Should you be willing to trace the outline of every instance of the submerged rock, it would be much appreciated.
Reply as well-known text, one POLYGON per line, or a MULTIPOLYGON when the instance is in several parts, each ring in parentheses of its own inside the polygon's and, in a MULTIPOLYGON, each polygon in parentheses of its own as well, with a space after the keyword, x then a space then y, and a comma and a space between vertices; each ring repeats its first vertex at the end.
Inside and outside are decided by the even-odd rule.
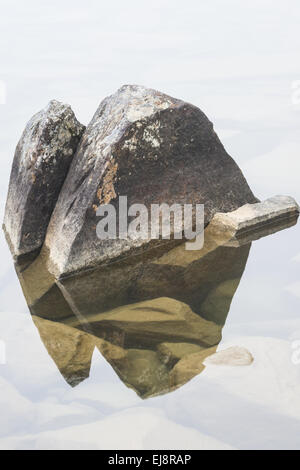
POLYGON ((143 398, 171 391, 204 370, 203 362, 188 360, 188 373, 183 370, 185 362, 180 361, 197 352, 201 353, 201 358, 214 353, 221 339, 222 331, 231 302, 247 261, 250 246, 234 248, 221 246, 211 235, 207 226, 204 249, 196 252, 186 251, 183 244, 165 253, 129 262, 112 264, 95 271, 87 272, 57 282, 52 274, 47 271, 47 259, 43 259, 43 253, 26 269, 18 273, 28 304, 45 346, 68 383, 73 386, 88 377, 94 347, 98 348, 124 383, 135 390, 143 398), (220 301, 225 296, 226 302, 220 301), (180 363, 176 370, 172 369, 180 363))
MULTIPOLYGON (((73 385, 88 376, 90 363, 84 360, 84 349, 78 344, 77 337, 84 344, 97 347, 112 366, 122 381, 144 398, 174 390, 204 370, 207 356, 214 354, 218 346, 233 297, 241 279, 248 257, 250 245, 234 247, 227 246, 228 237, 217 237, 209 224, 205 231, 205 244, 201 251, 186 251, 184 244, 159 254, 148 255, 139 259, 135 257, 58 281, 47 269, 47 257, 43 259, 44 252, 26 269, 18 273, 31 313, 56 322, 47 322, 56 325, 58 329, 47 327, 41 336, 48 350, 68 382, 73 385), (72 330, 74 343, 71 347, 68 337, 72 330), (59 346, 56 351, 56 341, 59 337, 59 346)), ((45 321, 40 318, 36 323, 39 327, 45 321)), ((253 230, 252 237, 256 236, 253 230)))
MULTIPOLYGON (((203 360, 209 355, 214 353, 221 338, 220 333, 220 327, 206 322, 191 312, 182 320, 181 331, 177 332, 174 324, 177 320, 164 321, 166 315, 172 316, 172 312, 163 312, 165 306, 162 300, 160 304, 161 312, 157 311, 157 307, 145 302, 143 307, 148 310, 148 322, 145 318, 141 320, 141 330, 137 332, 137 327, 130 329, 123 325, 123 334, 118 335, 116 326, 113 334, 112 325, 106 322, 105 314, 103 320, 99 318, 99 322, 103 321, 102 329, 95 330, 93 323, 86 323, 87 328, 91 333, 78 329, 75 321, 71 323, 59 322, 53 322, 34 316, 33 319, 46 348, 66 381, 73 387, 89 377, 93 352, 96 347, 111 365, 120 378, 128 387, 132 388, 143 398, 157 395, 169 392, 182 385, 204 370, 203 360), (193 341, 182 343, 176 342, 184 330, 186 334, 186 341, 193 341), (156 336, 150 335, 153 330, 157 333, 159 324, 164 330, 156 336), (169 343, 156 343, 160 339, 168 337, 169 343), (212 335, 207 331, 215 329, 216 333, 212 335), (202 343, 204 337, 207 345, 202 343), (195 331, 191 337, 190 331, 195 331), (209 346, 216 342, 216 346, 209 346), (160 319, 159 313, 163 315, 160 319)), ((126 307, 124 307, 124 317, 126 318, 126 307)), ((160 299, 155 303, 159 305, 160 299)))
POLYGON ((213 354, 206 358, 204 364, 207 365, 213 365, 234 366, 248 366, 252 364, 254 360, 253 356, 247 349, 243 347, 234 346, 228 348, 224 350, 221 350, 213 354))
POLYGON ((97 347, 112 366, 122 381, 137 392, 143 398, 168 392, 182 385, 204 370, 203 360, 210 354, 215 352, 222 336, 222 330, 233 297, 246 263, 250 247, 246 246, 235 248, 220 246, 210 235, 208 226, 203 250, 192 253, 185 250, 183 245, 160 256, 117 266, 113 264, 98 272, 94 271, 65 279, 63 284, 55 282, 53 275, 47 271, 41 255, 25 270, 19 276, 32 313, 48 319, 55 319, 55 322, 48 322, 41 318, 34 317, 48 351, 55 361, 67 381, 74 386, 89 375, 93 346, 97 347), (90 360, 83 354, 88 346, 90 360), (72 340, 74 344, 70 344, 72 330, 72 340), (225 296, 226 302, 220 300, 225 296), (194 357, 195 352, 201 354, 194 357))
POLYGON ((41 338, 48 352, 56 364, 62 375, 69 384, 74 387, 84 380, 89 377, 92 357, 95 347, 103 354, 108 362, 113 364, 116 368, 126 363, 126 351, 119 347, 87 333, 57 322, 52 322, 35 316, 31 316, 39 332, 41 338))
POLYGON ((170 391, 169 382, 169 372, 166 366, 159 358, 156 352, 152 350, 142 349, 127 349, 126 360, 122 362, 117 369, 117 372, 119 376, 127 386, 136 390, 141 397, 145 398, 161 394, 170 391))
POLYGON ((129 85, 123 87, 102 102, 83 136, 50 222, 45 244, 49 251, 51 269, 58 278, 99 265, 141 251, 144 246, 157 244, 158 240, 124 239, 97 239, 96 226, 99 220, 96 213, 99 206, 111 203, 118 213, 120 196, 127 196, 128 207, 135 203, 142 203, 149 209, 152 204, 204 204, 206 224, 218 212, 232 211, 244 204, 257 202, 240 170, 232 158, 228 155, 213 129, 213 125, 199 108, 151 89, 129 85))
MULTIPOLYGON (((222 326, 204 319, 197 315, 190 309, 188 305, 170 298, 159 298, 151 300, 127 305, 113 310, 94 315, 89 315, 85 316, 89 326, 89 330, 96 336, 112 341, 113 336, 116 341, 117 335, 112 336, 114 332, 119 332, 119 338, 117 344, 121 346, 134 347, 140 346, 146 349, 150 343, 154 347, 159 343, 171 340, 181 342, 192 342, 204 347, 214 345, 219 343, 221 339, 222 326)), ((82 328, 84 325, 74 316, 71 320, 65 320, 66 324, 73 327, 82 328)))
POLYGON ((177 388, 192 379, 195 375, 199 374, 204 370, 206 366, 212 365, 221 366, 248 366, 253 363, 254 359, 250 352, 246 348, 235 346, 216 352, 217 346, 206 348, 201 351, 185 355, 178 361, 170 372, 169 377, 169 381, 170 387, 177 388))
POLYGON ((170 373, 170 387, 177 388, 181 386, 190 380, 197 375, 204 371, 205 367, 204 362, 207 357, 215 353, 217 346, 213 347, 207 348, 202 351, 191 354, 186 355, 180 360, 179 360, 170 373))
MULTIPOLYGON (((160 256, 155 254, 151 258, 149 253, 140 259, 130 258, 124 262, 114 263, 108 266, 102 266, 95 270, 63 279, 59 283, 73 300, 75 304, 82 314, 87 315, 97 314, 124 305, 164 297, 173 298, 181 302, 189 304, 195 313, 203 314, 202 304, 210 291, 215 289, 222 282, 233 279, 240 279, 244 270, 250 249, 250 245, 235 248, 216 245, 206 229, 203 250, 188 252, 183 244, 160 256)), ((230 302, 227 302, 214 312, 219 324, 224 324, 226 319, 230 302)), ((231 296, 233 296, 238 284, 232 285, 231 296)), ((35 307, 41 302, 37 299, 35 307)))
POLYGON ((184 244, 162 254, 152 253, 138 259, 134 257, 122 262, 100 267, 96 270, 86 272, 57 281, 47 268, 47 259, 42 252, 36 260, 26 269, 18 273, 27 302, 31 311, 35 315, 52 320, 66 319, 73 316, 74 312, 85 317, 90 317, 132 303, 137 303, 158 298, 172 298, 189 305, 194 312, 209 320, 213 320, 222 326, 225 322, 231 301, 244 270, 250 249, 250 245, 239 247, 232 247, 222 246, 220 239, 212 237, 208 226, 205 232, 205 240, 203 249, 199 251, 187 251, 184 244), (225 296, 227 302, 213 301, 214 308, 207 308, 204 304, 206 298, 211 298, 210 305, 213 300, 211 292, 215 292, 218 299, 225 289, 218 290, 218 286, 227 282, 225 296))
POLYGON ((236 365, 250 364, 254 358, 247 351, 234 348, 214 354, 221 340, 223 327, 246 264, 252 240, 295 223, 299 214, 299 208, 293 199, 279 196, 258 204, 237 164, 225 151, 206 116, 196 107, 153 90, 135 86, 126 86, 103 101, 85 132, 68 106, 53 102, 30 121, 17 148, 11 178, 4 223, 4 229, 16 262, 17 272, 29 307, 47 349, 67 381, 73 386, 88 377, 93 350, 97 347, 123 381, 144 398, 173 390, 204 370, 208 355, 213 357, 210 363, 236 365), (98 208, 110 203, 118 214, 120 196, 127 196, 127 206, 142 202, 150 212, 151 204, 205 204, 205 236, 202 250, 188 251, 178 241, 122 238, 101 240, 97 238, 98 208))
POLYGON ((16 149, 11 175, 3 227, 15 261, 20 265, 25 264, 37 255, 44 241, 48 224, 80 139, 85 129, 77 120, 70 106, 52 100, 47 107, 35 115, 28 123, 16 149))
POLYGON ((38 330, 45 347, 63 376, 68 383, 73 387, 77 385, 84 380, 89 377, 91 362, 96 340, 92 336, 78 330, 53 322, 33 316, 33 320, 38 330))
POLYGON ((174 365, 181 359, 185 356, 198 352, 202 351, 204 348, 196 344, 191 343, 173 342, 160 343, 157 349, 160 358, 161 358, 162 362, 170 366, 174 365))

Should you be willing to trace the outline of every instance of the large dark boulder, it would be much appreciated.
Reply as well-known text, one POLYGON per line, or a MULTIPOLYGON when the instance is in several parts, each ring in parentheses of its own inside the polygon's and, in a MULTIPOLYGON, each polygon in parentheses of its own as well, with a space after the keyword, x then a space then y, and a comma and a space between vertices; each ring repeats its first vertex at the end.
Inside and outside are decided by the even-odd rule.
POLYGON ((237 165, 225 150, 213 129, 213 125, 199 108, 150 89, 129 85, 123 87, 102 102, 83 136, 55 208, 48 230, 45 245, 49 251, 51 271, 59 278, 137 253, 155 242, 119 238, 103 240, 97 238, 96 227, 99 221, 96 212, 100 205, 111 203, 118 209, 119 196, 128 196, 128 206, 134 203, 143 203, 149 209, 152 203, 205 204, 205 223, 209 222, 215 213, 231 211, 246 203, 253 203, 257 201, 237 165))
POLYGON ((84 128, 77 120, 70 106, 52 100, 47 107, 35 115, 29 122, 17 146, 13 163, 7 200, 3 227, 14 258, 19 266, 25 265, 37 255, 43 243, 50 218, 56 203, 63 183, 65 179, 84 128))

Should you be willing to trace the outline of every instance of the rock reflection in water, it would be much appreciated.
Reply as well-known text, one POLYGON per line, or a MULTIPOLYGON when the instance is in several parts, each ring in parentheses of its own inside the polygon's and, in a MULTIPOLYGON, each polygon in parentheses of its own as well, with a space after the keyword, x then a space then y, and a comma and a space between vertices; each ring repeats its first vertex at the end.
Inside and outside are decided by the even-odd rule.
POLYGON ((201 251, 186 251, 184 244, 173 248, 164 253, 154 253, 108 266, 74 277, 61 280, 57 283, 46 269, 47 261, 44 253, 24 271, 17 270, 34 322, 47 349, 63 376, 71 386, 75 386, 89 376, 93 351, 96 346, 125 384, 133 389, 143 398, 168 392, 179 387, 204 370, 203 360, 214 353, 222 337, 222 332, 233 296, 238 286, 246 264, 251 244, 236 247, 226 246, 226 240, 217 238, 208 227, 205 232, 205 245, 201 251))

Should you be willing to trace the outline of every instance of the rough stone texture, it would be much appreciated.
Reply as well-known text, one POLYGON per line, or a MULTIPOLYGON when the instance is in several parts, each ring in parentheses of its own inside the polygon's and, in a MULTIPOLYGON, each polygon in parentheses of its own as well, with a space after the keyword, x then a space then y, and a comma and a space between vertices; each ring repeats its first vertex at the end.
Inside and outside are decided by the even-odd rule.
POLYGON ((275 196, 262 202, 254 204, 247 204, 230 213, 216 213, 210 224, 210 229, 217 239, 218 234, 223 239, 228 237, 228 245, 233 244, 235 240, 243 242, 248 242, 249 238, 253 240, 257 239, 288 227, 295 224, 299 216, 299 207, 297 203, 292 197, 286 196, 275 196))
POLYGON ((35 115, 28 123, 16 149, 12 168, 3 227, 13 255, 19 265, 32 259, 39 251, 43 243, 50 218, 80 139, 85 129, 77 120, 70 106, 52 100, 47 107, 35 115))
POLYGON ((149 208, 152 203, 204 203, 206 224, 215 213, 231 211, 246 203, 253 203, 257 201, 238 167, 225 150, 214 131, 211 123, 197 107, 147 88, 127 85, 102 102, 83 136, 52 217, 46 239, 46 245, 50 252, 51 270, 59 277, 90 268, 137 251, 146 243, 140 240, 99 240, 96 235, 96 226, 99 220, 95 212, 100 205, 111 203, 118 209, 118 196, 128 196, 128 204, 143 203, 149 208))
POLYGON ((234 346, 220 351, 216 353, 211 355, 205 360, 204 364, 207 365, 232 366, 248 366, 252 364, 254 360, 253 356, 247 349, 243 347, 234 346))

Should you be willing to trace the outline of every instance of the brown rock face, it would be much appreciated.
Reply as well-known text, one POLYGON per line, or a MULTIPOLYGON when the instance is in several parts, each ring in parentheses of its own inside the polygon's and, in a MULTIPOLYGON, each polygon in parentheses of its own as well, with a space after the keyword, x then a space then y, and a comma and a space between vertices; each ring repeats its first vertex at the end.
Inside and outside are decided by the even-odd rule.
POLYGON ((221 325, 225 323, 231 301, 243 272, 249 254, 250 244, 236 248, 221 245, 227 241, 213 238, 209 226, 205 229, 204 246, 200 251, 186 251, 184 243, 163 254, 151 253, 147 252, 147 256, 135 257, 105 266, 57 281, 47 268, 47 257, 43 258, 44 252, 25 270, 19 275, 25 296, 31 311, 34 315, 53 320, 61 320, 73 316, 72 309, 87 317, 100 314, 122 306, 158 298, 172 298, 189 305, 194 312, 221 325), (226 289, 221 289, 224 282, 226 289))
POLYGON ((115 368, 123 364, 126 359, 126 351, 119 347, 87 333, 83 332, 60 323, 53 322, 34 316, 33 320, 39 332, 41 338, 48 352, 56 364, 62 375, 69 384, 73 387, 89 377, 92 357, 95 348, 97 348, 105 357, 108 362, 113 364, 115 368))
POLYGON ((96 270, 58 281, 47 270, 47 259, 43 259, 43 253, 26 269, 18 273, 30 309, 42 340, 67 382, 73 386, 88 377, 93 350, 97 347, 124 383, 133 389, 143 398, 169 392, 179 387, 204 370, 203 363, 207 356, 215 352, 222 336, 222 330, 235 292, 247 261, 250 245, 234 248, 221 245, 227 240, 214 239, 208 226, 205 231, 205 242, 203 250, 188 252, 183 244, 163 254, 147 254, 146 259, 132 259, 102 267, 96 270))
MULTIPOLYGON (((239 168, 226 152, 207 117, 196 107, 153 90, 135 86, 125 86, 103 101, 85 132, 68 106, 53 102, 30 121, 17 148, 13 165, 5 216, 4 229, 16 262, 17 272, 29 307, 46 348, 67 382, 73 387, 88 377, 93 351, 97 347, 124 383, 145 398, 174 390, 202 372, 206 363, 234 365, 250 364, 253 359, 246 351, 236 348, 214 354, 221 340, 223 328, 247 261, 251 241, 277 229, 289 226, 299 217, 299 207, 291 198, 280 197, 258 204, 239 168), (96 232, 98 208, 110 203, 118 216, 121 196, 127 196, 127 207, 142 203, 150 213, 152 204, 204 204, 206 229, 203 249, 190 251, 180 241, 122 238, 98 239, 96 232)), ((117 217, 117 230, 122 222, 117 217)))
POLYGON ((140 202, 150 210, 151 203, 205 204, 205 218, 206 224, 217 211, 229 212, 246 203, 252 203, 257 201, 238 167, 225 150, 214 131, 211 123, 197 107, 147 88, 136 86, 125 86, 101 103, 94 117, 84 133, 51 220, 46 239, 46 245, 50 253, 51 269, 58 278, 97 266, 102 263, 122 258, 133 252, 138 253, 149 241, 126 239, 97 239, 96 226, 99 221, 96 212, 100 205, 111 203, 118 212, 120 196, 127 196, 128 206, 140 202))
POLYGON ((37 255, 43 243, 50 218, 58 198, 59 193, 65 179, 84 128, 76 119, 71 107, 55 101, 51 101, 48 106, 37 114, 29 121, 16 149, 11 175, 3 227, 14 258, 18 265, 25 265, 37 255))
MULTIPOLYGON (((87 316, 86 319, 89 324, 90 331, 96 336, 112 340, 112 336, 107 336, 111 331, 119 332, 119 337, 118 344, 124 346, 134 348, 140 346, 146 348, 151 345, 151 347, 164 341, 187 342, 198 344, 204 348, 219 343, 221 339, 222 326, 204 319, 197 315, 190 309, 188 305, 170 298, 158 298, 151 300, 120 307, 110 311, 96 315, 87 316)), ((65 320, 65 323, 72 327, 81 328, 84 326, 78 319, 73 317, 71 321, 65 320)))

